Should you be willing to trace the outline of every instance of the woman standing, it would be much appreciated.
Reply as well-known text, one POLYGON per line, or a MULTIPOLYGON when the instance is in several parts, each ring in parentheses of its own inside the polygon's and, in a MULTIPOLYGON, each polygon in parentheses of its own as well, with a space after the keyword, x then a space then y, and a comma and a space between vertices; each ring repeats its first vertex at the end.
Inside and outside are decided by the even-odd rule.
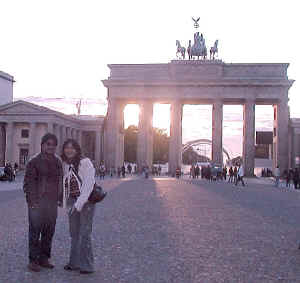
POLYGON ((64 189, 63 206, 68 209, 70 235, 71 237, 71 247, 69 263, 63 269, 70 271, 75 270, 79 270, 81 274, 86 274, 94 272, 94 261, 91 242, 92 225, 95 207, 95 204, 90 203, 88 199, 93 189, 95 182, 95 169, 90 159, 81 157, 81 149, 78 143, 72 139, 68 139, 63 145, 62 156, 64 175, 64 189))

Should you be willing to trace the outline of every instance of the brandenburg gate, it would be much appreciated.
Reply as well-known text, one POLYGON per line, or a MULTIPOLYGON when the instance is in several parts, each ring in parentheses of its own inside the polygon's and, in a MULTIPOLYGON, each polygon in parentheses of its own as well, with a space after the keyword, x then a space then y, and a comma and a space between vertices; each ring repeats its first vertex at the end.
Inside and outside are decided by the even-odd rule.
POLYGON ((181 166, 182 134, 182 109, 184 104, 212 104, 212 161, 219 164, 223 163, 222 143, 223 109, 224 104, 238 104, 243 105, 243 163, 246 175, 253 175, 254 171, 255 145, 255 106, 261 104, 274 105, 273 167, 278 165, 283 169, 288 168, 288 150, 287 143, 289 120, 288 91, 294 81, 288 79, 287 72, 288 64, 234 63, 228 64, 218 60, 174 60, 169 63, 161 64, 117 64, 107 65, 110 69, 110 77, 102 82, 108 90, 108 109, 105 127, 105 160, 106 168, 122 166, 124 159, 124 125, 123 110, 127 103, 139 104, 140 110, 137 157, 137 165, 139 169, 146 165, 152 167, 153 145, 152 127, 153 109, 153 103, 167 103, 171 105, 171 116, 169 154, 169 173, 174 174, 176 168, 181 166))

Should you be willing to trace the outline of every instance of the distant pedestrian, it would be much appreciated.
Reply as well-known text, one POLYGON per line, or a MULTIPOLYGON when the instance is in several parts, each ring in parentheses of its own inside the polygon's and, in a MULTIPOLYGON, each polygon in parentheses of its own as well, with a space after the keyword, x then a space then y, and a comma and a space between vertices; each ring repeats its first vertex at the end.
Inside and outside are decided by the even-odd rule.
POLYGON ((200 173, 200 169, 198 165, 198 163, 195 168, 195 176, 198 180, 200 173))
POLYGON ((235 184, 237 182, 238 170, 236 166, 235 165, 233 172, 233 178, 235 184))
POLYGON ((99 176, 100 174, 100 179, 103 179, 104 181, 105 176, 105 172, 106 170, 104 164, 101 164, 100 167, 99 171, 100 170, 99 176))
POLYGON ((293 171, 291 167, 288 171, 287 169, 286 178, 286 187, 289 188, 291 184, 292 178, 293 180, 293 171))
POLYGON ((123 166, 121 168, 122 177, 125 178, 126 171, 124 163, 123 166))
POLYGON ((237 172, 237 176, 235 185, 237 186, 239 182, 240 180, 241 182, 243 187, 244 185, 245 187, 244 179, 243 181, 244 174, 244 170, 242 165, 240 165, 238 170, 237 172))
POLYGON ((231 166, 228 172, 229 172, 229 177, 228 182, 231 183, 233 182, 234 173, 233 170, 232 166, 231 166))
POLYGON ((127 167, 128 173, 131 174, 132 172, 132 167, 130 163, 129 163, 127 167))
POLYGON ((227 168, 226 165, 223 169, 223 177, 226 182, 227 174, 227 168))
POLYGON ((52 239, 54 235, 56 223, 58 201, 61 200, 62 194, 62 180, 63 174, 61 161, 55 155, 57 144, 57 139, 55 135, 48 133, 42 137, 41 146, 41 153, 31 159, 26 166, 23 189, 25 194, 28 207, 29 229, 29 261, 28 268, 30 271, 39 272, 41 267, 52 269, 54 267, 49 261, 51 254, 52 239))
POLYGON ((278 189, 280 178, 280 171, 279 166, 277 166, 274 171, 275 183, 275 187, 277 187, 278 189))
POLYGON ((299 172, 298 168, 295 168, 294 172, 293 177, 294 188, 297 189, 299 188, 299 172))
POLYGON ((162 168, 160 164, 158 167, 158 176, 162 176, 161 175, 162 168))

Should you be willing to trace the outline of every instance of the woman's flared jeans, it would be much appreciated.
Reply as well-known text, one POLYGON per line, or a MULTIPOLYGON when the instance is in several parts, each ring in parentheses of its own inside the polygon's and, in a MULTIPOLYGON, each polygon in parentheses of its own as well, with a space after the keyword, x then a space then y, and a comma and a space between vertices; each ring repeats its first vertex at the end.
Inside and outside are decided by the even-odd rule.
MULTIPOLYGON (((94 262, 91 239, 92 226, 95 209, 95 204, 87 202, 79 213, 75 208, 72 213, 69 212, 69 225, 71 240, 71 246, 69 264, 72 268, 76 268, 82 271, 87 271, 94 272, 94 262)), ((68 207, 71 208, 74 204, 76 200, 75 198, 70 198, 68 201, 68 207)))

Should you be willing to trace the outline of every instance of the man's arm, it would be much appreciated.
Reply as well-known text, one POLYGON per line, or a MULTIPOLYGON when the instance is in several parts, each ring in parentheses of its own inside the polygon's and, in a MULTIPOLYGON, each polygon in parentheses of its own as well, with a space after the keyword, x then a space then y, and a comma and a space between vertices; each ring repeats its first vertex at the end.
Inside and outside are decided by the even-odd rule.
POLYGON ((37 200, 38 195, 37 194, 37 190, 38 174, 37 170, 35 166, 35 164, 32 159, 27 165, 26 168, 23 185, 23 190, 26 196, 26 199, 29 204, 33 204, 38 201, 37 200))

